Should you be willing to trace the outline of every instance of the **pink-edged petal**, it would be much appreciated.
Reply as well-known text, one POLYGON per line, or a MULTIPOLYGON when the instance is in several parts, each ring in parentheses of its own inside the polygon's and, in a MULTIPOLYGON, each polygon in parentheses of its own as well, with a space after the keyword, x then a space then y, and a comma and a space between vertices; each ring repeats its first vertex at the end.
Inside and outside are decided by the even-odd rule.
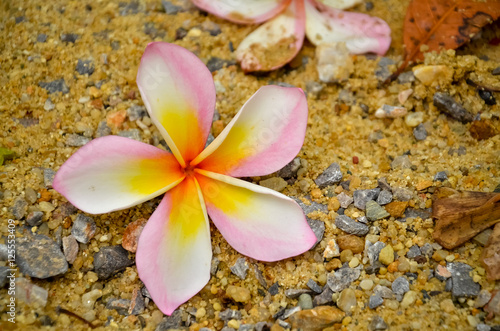
POLYGON ((196 169, 197 174, 196 178, 200 184, 210 218, 230 245, 240 253, 261 261, 275 261, 298 255, 310 249, 315 243, 317 239, 307 222, 301 207, 293 200, 270 189, 227 176, 196 169))
POLYGON ((210 278, 210 267, 212 255, 209 224, 204 202, 197 182, 193 177, 189 177, 180 184, 165 194, 164 198, 145 226, 140 236, 136 254, 136 264, 139 276, 144 283, 155 303, 162 312, 169 315, 180 305, 196 294, 206 285, 210 278))
POLYGON ((305 32, 305 13, 303 0, 292 0, 291 4, 280 14, 256 29, 245 38, 240 44, 235 52, 237 59, 240 63, 243 70, 248 72, 253 71, 265 71, 274 70, 281 67, 293 59, 301 49, 303 43, 305 32))
POLYGON ((191 164, 203 169, 236 177, 267 175, 281 169, 297 155, 301 148, 304 140, 308 115, 307 101, 303 91, 299 88, 289 88, 270 85, 260 88, 245 104, 221 133, 191 164))
POLYGON ((183 166, 190 161, 203 150, 207 138, 211 127, 215 105, 215 89, 212 76, 208 69, 194 54, 179 46, 163 42, 153 42, 148 45, 142 57, 137 76, 137 83, 145 105, 150 113, 152 120, 159 129, 173 153, 183 166))
POLYGON ((364 0, 319 0, 317 1, 321 3, 332 8, 339 9, 347 9, 364 2, 364 0))
POLYGON ((261 23, 273 17, 282 11, 287 6, 288 6, 291 0, 193 0, 193 3, 198 7, 210 13, 227 20, 237 23, 244 24, 261 23))
POLYGON ((389 49, 391 41, 391 32, 390 28, 386 22, 379 18, 359 13, 345 12, 316 3, 312 0, 305 0, 307 17, 306 24, 306 34, 310 42, 318 46, 321 43, 344 42, 351 53, 358 54, 371 52, 383 55, 389 49))
POLYGON ((78 208, 86 212, 94 214, 105 213, 130 207, 146 201, 163 193, 179 183, 184 177, 178 162, 172 154, 150 145, 127 138, 115 136, 107 136, 95 139, 82 147, 67 160, 60 168, 56 174, 53 184, 54 189, 66 197, 68 201, 78 208))

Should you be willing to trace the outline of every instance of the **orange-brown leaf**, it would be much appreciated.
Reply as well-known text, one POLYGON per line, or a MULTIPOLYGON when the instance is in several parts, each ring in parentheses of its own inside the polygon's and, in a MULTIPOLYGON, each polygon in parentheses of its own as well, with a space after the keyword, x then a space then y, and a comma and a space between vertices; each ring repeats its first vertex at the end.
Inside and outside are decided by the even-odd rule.
POLYGON ((492 22, 500 17, 500 0, 412 0, 407 10, 404 26, 404 43, 406 47, 405 61, 398 72, 402 71, 410 61, 424 58, 420 49, 422 45, 428 45, 428 51, 438 51, 442 49, 455 49, 467 42, 484 26, 492 22))

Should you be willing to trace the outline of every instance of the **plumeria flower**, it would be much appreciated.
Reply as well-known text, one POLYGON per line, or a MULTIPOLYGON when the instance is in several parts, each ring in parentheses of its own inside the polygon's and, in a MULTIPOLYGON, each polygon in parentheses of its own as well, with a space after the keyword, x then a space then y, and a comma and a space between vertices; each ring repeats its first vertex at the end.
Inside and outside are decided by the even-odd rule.
POLYGON ((359 13, 347 12, 331 7, 332 4, 340 7, 351 6, 357 2, 353 0, 325 0, 321 2, 314 0, 193 0, 194 4, 207 12, 236 23, 246 24, 266 22, 251 33, 242 41, 236 50, 236 57, 244 71, 265 71, 274 70, 281 67, 292 60, 300 50, 306 35, 310 42, 317 46, 322 43, 344 42, 351 53, 360 54, 372 52, 382 55, 388 50, 391 42, 391 31, 386 22, 379 18, 359 13))
POLYGON ((233 177, 261 176, 277 171, 294 158, 301 148, 305 135, 308 113, 306 98, 301 89, 272 86, 262 87, 247 101, 224 130, 205 148, 214 113, 216 96, 211 73, 195 55, 179 46, 156 41, 147 46, 138 70, 137 83, 150 116, 170 148, 171 153, 147 144, 123 137, 109 136, 95 139, 80 149, 63 164, 55 176, 53 187, 74 205, 85 212, 93 214, 105 213, 132 207, 164 193, 163 199, 148 221, 139 238, 136 256, 136 264, 139 275, 159 308, 166 314, 170 314, 180 305, 200 291, 209 282, 212 254, 208 215, 229 244, 240 253, 260 261, 275 261, 298 255, 310 249, 316 243, 316 237, 308 225, 301 207, 291 199, 272 190, 233 177))

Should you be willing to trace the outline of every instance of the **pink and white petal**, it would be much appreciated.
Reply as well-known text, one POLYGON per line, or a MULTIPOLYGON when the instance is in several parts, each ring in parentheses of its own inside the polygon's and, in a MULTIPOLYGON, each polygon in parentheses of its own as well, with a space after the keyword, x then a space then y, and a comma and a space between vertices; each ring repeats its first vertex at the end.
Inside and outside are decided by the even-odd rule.
POLYGON ((266 21, 281 12, 285 7, 289 5, 291 0, 193 0, 193 3, 198 7, 212 14, 235 23, 248 24, 260 23, 266 21))
POLYGON ((235 54, 243 70, 247 72, 256 71, 266 71, 278 69, 293 59, 301 49, 305 34, 305 13, 303 0, 292 0, 291 4, 279 15, 268 21, 249 34, 240 44, 236 50, 235 54))
POLYGON ((339 9, 341 10, 350 8, 356 5, 364 2, 364 0, 319 0, 317 1, 321 3, 332 8, 339 9))
POLYGON ((301 207, 293 200, 270 189, 227 176, 197 169, 196 177, 201 187, 209 215, 215 225, 230 245, 240 253, 261 261, 276 261, 302 254, 313 246, 317 239, 307 222, 301 207))
POLYGON ((371 52, 382 55, 386 53, 390 46, 391 40, 391 32, 390 28, 386 22, 379 18, 370 16, 365 14, 340 11, 310 0, 305 0, 307 17, 306 24, 306 34, 310 42, 317 46, 321 43, 344 42, 351 53, 355 54, 359 54, 371 52))
POLYGON ((137 76, 137 83, 145 105, 150 113, 152 120, 158 128, 175 156, 183 166, 190 161, 203 150, 211 127, 215 105, 215 89, 211 73, 203 63, 191 52, 179 46, 163 42, 153 42, 148 45, 142 57, 137 76))
POLYGON ((78 208, 88 213, 94 214, 105 213, 128 208, 141 203, 162 194, 180 182, 184 177, 178 162, 172 154, 150 145, 127 138, 115 136, 108 136, 95 139, 82 147, 67 160, 56 173, 53 184, 54 189, 66 197, 68 201, 78 208))
POLYGON ((212 255, 210 236, 210 230, 204 202, 199 186, 193 177, 189 177, 180 184, 165 194, 164 198, 145 226, 140 236, 136 254, 136 264, 139 276, 144 283, 155 303, 162 312, 169 315, 179 306, 196 294, 206 285, 210 278, 210 267, 212 255))
POLYGON ((206 170, 237 177, 266 175, 279 170, 292 160, 299 152, 303 143, 307 124, 308 112, 307 101, 303 91, 299 88, 289 88, 270 85, 260 88, 245 104, 221 133, 191 164, 206 170))

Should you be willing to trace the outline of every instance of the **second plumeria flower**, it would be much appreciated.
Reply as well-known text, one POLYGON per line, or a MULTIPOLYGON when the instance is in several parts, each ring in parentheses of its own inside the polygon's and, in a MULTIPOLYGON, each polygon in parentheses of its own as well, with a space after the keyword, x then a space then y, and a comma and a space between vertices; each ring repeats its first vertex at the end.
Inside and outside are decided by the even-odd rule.
POLYGON ((159 42, 148 45, 142 58, 137 78, 137 83, 150 116, 173 153, 127 138, 112 136, 95 139, 80 149, 61 166, 55 177, 53 186, 75 206, 86 212, 96 214, 125 209, 163 194, 163 199, 148 221, 140 236, 136 254, 137 270, 157 306, 169 316, 176 308, 200 291, 209 282, 212 253, 208 216, 231 246, 242 254, 261 261, 275 261, 298 255, 310 249, 316 240, 299 205, 291 199, 274 191, 233 177, 261 176, 275 172, 292 160, 301 149, 306 131, 308 112, 306 99, 301 89, 272 86, 262 87, 250 98, 216 139, 205 148, 215 109, 215 89, 211 74, 201 61, 192 53, 176 45, 159 42))
POLYGON ((310 42, 317 46, 322 43, 344 42, 351 54, 376 53, 382 55, 388 50, 391 42, 391 31, 386 22, 379 18, 360 13, 346 12, 330 6, 334 3, 354 4, 354 1, 278 0, 263 0, 259 1, 235 0, 192 0, 196 6, 215 15, 233 22, 246 24, 266 22, 251 33, 242 41, 236 50, 236 56, 244 71, 267 71, 279 68, 292 60, 300 50, 306 35, 310 42))

